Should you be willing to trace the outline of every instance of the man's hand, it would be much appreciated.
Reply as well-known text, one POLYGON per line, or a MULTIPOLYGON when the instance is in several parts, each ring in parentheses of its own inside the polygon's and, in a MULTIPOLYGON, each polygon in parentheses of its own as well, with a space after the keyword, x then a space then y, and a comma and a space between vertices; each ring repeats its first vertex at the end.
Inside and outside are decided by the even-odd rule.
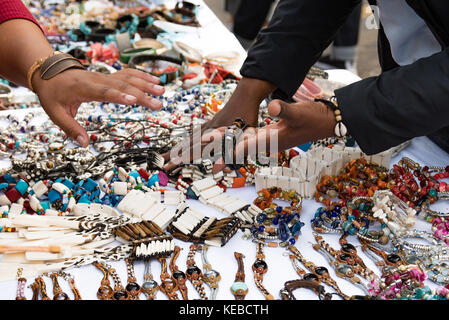
MULTIPOLYGON (((224 133, 224 128, 232 124, 238 118, 243 119, 245 123, 253 127, 257 125, 258 115, 260 103, 276 88, 267 81, 249 78, 243 78, 239 83, 232 96, 224 108, 219 112, 212 119, 201 126, 201 132, 219 128, 224 133)), ((188 151, 191 154, 189 160, 190 162, 194 160, 193 150, 195 145, 201 145, 201 149, 209 142, 210 134, 206 139, 190 136, 190 146, 188 151)), ((163 155, 165 160, 170 160, 165 166, 163 170, 170 171, 177 167, 181 162, 179 157, 172 159, 169 151, 163 155)))
POLYGON ((33 78, 33 85, 44 109, 52 121, 64 130, 65 133, 83 147, 88 146, 89 138, 86 131, 74 118, 81 103, 93 101, 105 101, 124 105, 137 104, 156 110, 162 108, 162 103, 158 100, 144 93, 158 96, 164 93, 164 88, 158 85, 160 79, 149 74, 133 69, 124 69, 113 74, 107 75, 100 73, 81 70, 67 70, 49 80, 42 80, 36 73, 33 78))
MULTIPOLYGON (((271 150, 272 144, 276 142, 278 152, 300 145, 307 142, 314 141, 328 137, 334 136, 334 130, 336 123, 334 112, 322 103, 316 102, 302 102, 293 104, 289 104, 279 100, 273 100, 268 107, 269 116, 280 118, 278 122, 271 124, 260 129, 253 135, 246 135, 247 139, 241 141, 237 144, 235 152, 237 158, 242 159, 244 155, 256 156, 251 154, 250 150, 271 150), (271 141, 271 137, 277 137, 277 141, 271 141), (265 144, 264 148, 260 145, 265 144), (276 134, 272 133, 276 130, 276 134)), ((213 172, 214 174, 224 169, 226 165, 222 159, 214 163, 213 172)), ((253 127, 248 130, 254 130, 253 127)))

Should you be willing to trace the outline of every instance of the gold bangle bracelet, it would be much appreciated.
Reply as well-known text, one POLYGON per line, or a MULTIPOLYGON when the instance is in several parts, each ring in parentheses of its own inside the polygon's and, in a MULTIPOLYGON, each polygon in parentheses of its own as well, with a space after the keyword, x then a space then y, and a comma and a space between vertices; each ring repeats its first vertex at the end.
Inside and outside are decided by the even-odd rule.
POLYGON ((62 52, 57 51, 44 58, 41 58, 34 62, 32 66, 29 69, 27 74, 27 78, 28 88, 32 91, 34 92, 34 89, 32 83, 32 79, 37 70, 38 70, 47 59, 57 54, 62 54, 62 52))

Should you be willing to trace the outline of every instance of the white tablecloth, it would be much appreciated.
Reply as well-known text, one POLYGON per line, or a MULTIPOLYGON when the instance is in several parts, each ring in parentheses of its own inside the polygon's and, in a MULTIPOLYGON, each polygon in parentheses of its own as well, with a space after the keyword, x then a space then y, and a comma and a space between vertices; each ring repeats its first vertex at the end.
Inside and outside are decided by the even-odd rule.
MULTIPOLYGON (((253 242, 242 239, 242 231, 238 232, 223 248, 211 247, 208 256, 213 268, 220 272, 222 278, 217 298, 233 300, 233 296, 230 291, 237 269, 237 264, 233 254, 236 251, 243 253, 247 283, 249 288, 247 299, 258 300, 264 298, 255 285, 251 268, 255 258, 256 246, 253 242)), ((196 1, 201 4, 200 19, 203 28, 198 32, 189 36, 192 42, 186 42, 195 47, 204 48, 204 53, 208 52, 233 49, 241 53, 241 64, 246 54, 235 38, 215 16, 209 8, 201 1, 196 1)), ((305 200, 300 218, 305 224, 300 237, 296 245, 303 255, 317 265, 327 266, 332 277, 346 294, 364 294, 361 290, 347 281, 337 277, 323 256, 313 250, 312 246, 314 242, 310 222, 316 210, 320 205, 313 200, 305 200)), ((265 254, 269 270, 264 279, 264 283, 269 292, 277 299, 285 281, 298 278, 291 264, 285 249, 279 248, 265 248, 265 254)), ((393 159, 392 163, 396 163, 403 156, 407 156, 424 165, 449 165, 449 155, 443 151, 427 138, 421 137, 413 140, 410 146, 393 159)), ((74 277, 83 299, 97 299, 96 292, 102 277, 101 271, 90 265, 68 270, 74 277)), ((247 187, 239 189, 228 189, 227 192, 251 203, 256 196, 255 187, 247 187)), ((16 292, 16 281, 0 282, 0 299, 14 299, 16 292)), ((212 216, 223 217, 219 212, 194 200, 186 200, 191 207, 212 216)), ((331 79, 343 82, 351 82, 358 79, 344 71, 335 71, 331 73, 331 79)), ((185 263, 190 243, 177 242, 183 249, 177 262, 182 271, 186 269, 185 263)), ((110 262, 117 272, 125 285, 127 277, 125 262, 110 262)), ((143 281, 144 266, 143 262, 136 262, 135 266, 136 276, 140 285, 143 281)), ((315 295, 307 290, 301 290, 295 293, 297 299, 318 299, 315 295)), ((152 260, 152 269, 156 280, 160 283, 160 263, 152 260)), ((379 270, 370 259, 358 250, 361 257, 370 268, 380 275, 379 270)), ((324 235, 325 240, 335 247, 339 248, 337 235, 324 235)), ((198 299, 199 297, 190 282, 188 282, 189 299, 198 299)), ((430 230, 430 225, 419 221, 418 227, 425 230, 430 230)), ((61 279, 60 283, 65 292, 71 292, 66 282, 61 279)), ((202 267, 200 253, 195 256, 198 266, 202 267)), ((45 278, 50 296, 52 287, 49 279, 45 278)), ((26 297, 31 298, 32 294, 31 289, 26 288, 26 297)), ((157 299, 167 299, 163 293, 158 292, 157 299)), ((358 241, 354 238, 350 238, 350 242, 359 247, 358 241)), ((445 210, 449 209, 446 204, 440 204, 439 208, 445 210)), ((24 114, 27 110, 12 111, 18 114, 24 114)), ((28 279, 29 285, 34 279, 28 279)), ((332 293, 331 288, 326 289, 332 293)), ((6 165, 5 160, 1 165, 6 165)))

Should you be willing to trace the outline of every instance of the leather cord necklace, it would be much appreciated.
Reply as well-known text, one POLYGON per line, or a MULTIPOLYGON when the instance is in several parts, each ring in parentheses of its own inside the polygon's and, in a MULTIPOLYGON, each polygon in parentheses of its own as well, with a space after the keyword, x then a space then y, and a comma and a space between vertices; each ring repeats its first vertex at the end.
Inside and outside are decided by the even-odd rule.
POLYGON ((248 292, 248 288, 245 282, 245 277, 244 264, 243 260, 244 256, 243 254, 238 252, 234 252, 234 255, 236 259, 238 264, 238 268, 233 285, 231 287, 231 291, 234 296, 236 300, 244 300, 248 292))
POLYGON ((56 272, 52 273, 48 276, 52 279, 53 289, 53 300, 70 300, 69 296, 65 293, 63 291, 59 284, 58 279, 58 273, 54 273, 56 272))
POLYGON ((51 300, 47 293, 46 289, 46 285, 42 277, 40 276, 36 278, 35 279, 35 283, 37 283, 41 297, 42 300, 51 300))
POLYGON ((134 265, 134 260, 130 258, 126 258, 125 261, 127 268, 128 279, 127 280, 126 291, 131 300, 139 300, 139 296, 141 292, 142 291, 140 286, 137 282, 137 280, 135 276, 134 265))
POLYGON ((203 283, 203 277, 201 269, 197 266, 194 260, 194 255, 198 249, 198 245, 192 244, 189 251, 186 263, 187 265, 186 275, 193 285, 196 291, 199 293, 201 300, 208 300, 203 283))
POLYGON ((175 246, 173 255, 170 261, 169 267, 171 271, 172 275, 172 279, 176 284, 184 300, 188 300, 188 289, 186 285, 187 278, 185 273, 183 271, 179 270, 178 266, 176 265, 176 261, 179 256, 181 249, 179 246, 175 246))
POLYGON ((156 298, 156 294, 159 289, 159 285, 153 278, 153 276, 151 270, 151 262, 149 258, 148 258, 144 260, 145 269, 144 270, 144 281, 141 288, 147 299, 148 300, 153 300, 156 298))
POLYGON ((257 243, 257 250, 256 259, 252 266, 252 268, 254 275, 254 280, 256 285, 262 293, 264 296, 266 300, 274 300, 274 298, 263 285, 263 279, 268 270, 268 266, 266 262, 265 261, 265 256, 263 252, 264 242, 263 244, 263 241, 257 243))
POLYGON ((71 289, 74 295, 74 300, 82 300, 81 295, 77 287, 76 286, 75 281, 73 276, 69 274, 62 271, 61 270, 58 274, 62 277, 68 282, 71 289))
POLYGON ((114 282, 114 290, 113 299, 116 300, 129 300, 129 296, 127 292, 123 286, 119 277, 115 269, 107 265, 109 273, 111 276, 114 282))
POLYGON ((103 279, 101 280, 101 284, 98 290, 97 291, 97 297, 101 300, 112 300, 113 295, 114 291, 111 286, 111 283, 109 279, 109 272, 107 268, 102 264, 98 262, 94 262, 93 265, 99 269, 103 274, 103 279))
POLYGON ((370 269, 369 271, 365 270, 362 266, 358 264, 352 255, 342 250, 336 250, 331 247, 322 237, 315 233, 313 234, 317 242, 318 243, 313 245, 314 249, 322 254, 328 259, 330 263, 334 268, 336 273, 338 277, 344 278, 348 280, 355 285, 359 287, 368 294, 368 289, 366 286, 355 274, 357 274, 368 280, 372 280, 378 277, 370 269))
MULTIPOLYGON (((346 300, 350 300, 351 297, 342 292, 338 285, 336 281, 330 277, 328 270, 322 266, 316 266, 313 262, 306 260, 295 246, 291 246, 287 249, 293 253, 294 257, 302 263, 319 281, 324 283, 328 285, 334 289, 339 296, 346 300)), ((310 280, 309 277, 305 280, 310 280)))
POLYGON ((297 300, 295 296, 293 295, 293 291, 301 288, 305 288, 311 290, 317 294, 320 300, 331 300, 333 294, 326 293, 324 287, 316 281, 311 280, 297 279, 298 280, 293 280, 285 282, 284 287, 281 291, 281 296, 282 300, 297 300))
POLYGON ((17 273, 17 287, 16 300, 26 300, 26 298, 24 292, 25 286, 27 281, 26 278, 22 277, 23 268, 18 268, 17 273))
POLYGON ((211 300, 215 300, 216 298, 219 287, 219 281, 221 280, 221 276, 219 272, 213 269, 207 258, 207 253, 209 246, 204 244, 201 248, 203 267, 204 271, 203 272, 203 278, 204 282, 208 284, 211 290, 210 299, 211 300))
POLYGON ((39 298, 39 292, 40 288, 38 283, 35 281, 30 285, 27 287, 31 288, 33 293, 32 300, 38 300, 39 298))
POLYGON ((160 275, 161 281, 160 290, 171 300, 179 300, 179 298, 176 292, 178 289, 176 282, 173 281, 170 275, 167 270, 167 265, 166 258, 162 257, 158 258, 158 260, 161 264, 161 277, 160 275))

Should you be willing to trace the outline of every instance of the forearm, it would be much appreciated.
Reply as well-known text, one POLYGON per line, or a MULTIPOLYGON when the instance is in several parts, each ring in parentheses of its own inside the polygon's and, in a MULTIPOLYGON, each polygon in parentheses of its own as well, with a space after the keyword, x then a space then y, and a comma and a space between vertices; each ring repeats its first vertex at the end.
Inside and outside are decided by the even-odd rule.
POLYGON ((449 96, 449 89, 446 84, 449 80, 449 48, 442 52, 427 58, 421 59, 410 65, 394 69, 384 73, 378 77, 368 78, 336 91, 336 95, 341 109, 344 122, 364 152, 368 154, 377 153, 397 145, 414 137, 428 135, 442 128, 449 126, 449 109, 447 105, 447 100, 449 96))
POLYGON ((222 110, 216 114, 214 118, 203 126, 204 129, 221 127, 230 125, 234 120, 239 118, 245 121, 248 125, 255 126, 257 125, 259 106, 262 101, 269 96, 269 94, 275 90, 275 86, 267 81, 247 77, 243 77, 240 81, 232 96, 222 110))
POLYGON ((255 125, 257 121, 258 110, 261 102, 275 89, 274 85, 267 81, 251 78, 243 77, 224 109, 232 109, 232 115, 234 119, 238 118, 242 118, 248 123, 255 125))
MULTIPOLYGON (((18 85, 28 87, 27 82, 27 74, 29 69, 33 64, 37 60, 48 56, 54 51, 39 27, 34 23, 28 20, 22 19, 13 19, 0 24, 0 43, 5 44, 0 47, 0 74, 5 78, 13 82, 18 85)), ((36 82, 36 73, 33 79, 36 82)))

